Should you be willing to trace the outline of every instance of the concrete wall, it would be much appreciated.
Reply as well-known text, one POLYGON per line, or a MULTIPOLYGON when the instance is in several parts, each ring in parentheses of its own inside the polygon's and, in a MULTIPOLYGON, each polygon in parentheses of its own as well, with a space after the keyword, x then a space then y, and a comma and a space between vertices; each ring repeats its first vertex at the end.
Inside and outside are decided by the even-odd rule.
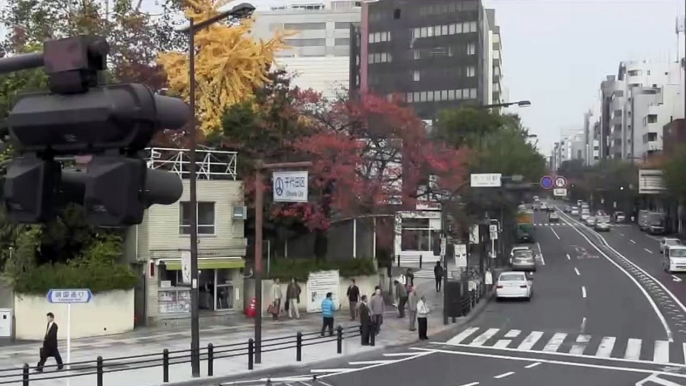
MULTIPOLYGON (((75 304, 71 306, 71 338, 77 338, 121 333, 133 330, 134 326, 134 290, 126 291, 113 291, 94 295, 90 302, 86 304, 75 304)), ((67 304, 52 304, 48 302, 45 296, 15 295, 15 301, 16 339, 25 340, 42 340, 45 334, 46 326, 46 313, 52 312, 59 327, 58 339, 67 339, 67 304)))

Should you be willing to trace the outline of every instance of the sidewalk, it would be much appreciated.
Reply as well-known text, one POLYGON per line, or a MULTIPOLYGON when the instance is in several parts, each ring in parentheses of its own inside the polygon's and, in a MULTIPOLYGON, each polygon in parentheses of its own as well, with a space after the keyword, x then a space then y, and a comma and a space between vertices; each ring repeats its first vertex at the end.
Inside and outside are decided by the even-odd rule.
MULTIPOLYGON (((137 332, 125 334, 118 338, 113 337, 91 338, 74 341, 72 347, 72 362, 92 361, 101 356, 106 359, 112 358, 153 353, 160 355, 140 360, 138 364, 131 361, 106 370, 120 370, 104 375, 105 384, 112 385, 128 384, 145 385, 162 385, 162 367, 124 371, 128 368, 144 365, 139 363, 146 360, 155 360, 151 364, 161 363, 161 352, 165 349, 172 351, 187 350, 190 346, 190 332, 161 332, 167 339, 160 340, 154 335, 145 336, 137 332)), ((358 336, 343 340, 343 355, 353 355, 390 346, 413 343, 417 340, 417 333, 408 331, 408 318, 398 318, 396 309, 387 310, 381 333, 377 338, 375 347, 361 346, 358 336)), ((293 336, 292 340, 283 344, 287 346, 294 345, 296 331, 306 333, 321 329, 321 316, 317 314, 306 314, 299 320, 285 320, 277 322, 264 318, 263 339, 287 336, 293 336)), ((201 347, 205 348, 209 342, 216 346, 238 343, 245 344, 253 335, 253 325, 236 326, 216 326, 205 328, 201 333, 201 347)), ((436 293, 433 280, 415 279, 419 292, 424 295, 432 310, 429 319, 429 335, 457 325, 451 324, 444 326, 442 320, 442 293, 436 293)), ((39 344, 26 345, 6 347, 0 350, 0 369, 19 368, 25 363, 36 366, 39 344)), ((301 365, 341 357, 336 352, 335 337, 331 342, 303 346, 301 365)), ((284 350, 262 353, 262 364, 255 366, 255 370, 297 365, 294 347, 284 350)), ((236 375, 247 372, 247 354, 232 358, 215 359, 214 376, 236 375)), ((170 382, 180 382, 192 379, 189 362, 170 366, 170 382)), ((72 378, 69 386, 94 386, 96 377, 88 370, 70 370, 74 375, 86 373, 91 374, 72 378)), ((32 380, 38 375, 31 374, 31 385, 67 385, 67 379, 32 380)), ((336 325, 349 326, 357 323, 349 320, 344 311, 337 315, 336 325)), ((55 372, 50 368, 39 377, 44 378, 64 374, 55 372)), ((207 362, 201 362, 203 376, 207 375, 207 362)), ((18 381, 18 378, 0 378, 0 385, 9 380, 18 381)), ((65 362, 67 356, 62 342, 60 346, 65 362)), ((54 364, 53 360, 49 358, 48 365, 54 364)), ((265 341, 263 350, 269 350, 265 341)), ((216 354, 215 358, 220 358, 222 354, 216 354)), ((0 373, 1 377, 7 373, 0 373)))

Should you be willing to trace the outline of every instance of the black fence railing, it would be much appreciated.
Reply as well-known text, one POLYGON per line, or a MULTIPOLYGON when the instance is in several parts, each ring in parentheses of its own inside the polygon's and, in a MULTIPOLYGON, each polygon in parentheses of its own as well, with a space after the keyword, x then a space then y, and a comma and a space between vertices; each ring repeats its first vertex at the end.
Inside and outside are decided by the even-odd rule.
MULTIPOLYGON (((96 375, 96 386, 103 386, 105 374, 161 367, 161 376, 163 384, 170 382, 169 371, 170 366, 191 363, 192 350, 176 350, 172 351, 165 349, 160 353, 144 354, 111 358, 105 358, 98 356, 95 360, 65 363, 64 368, 70 372, 36 372, 37 367, 25 364, 20 368, 12 368, 0 369, 0 385, 20 383, 24 386, 29 386, 31 381, 42 381, 91 376, 96 375)), ((302 347, 332 342, 337 342, 337 354, 342 354, 343 346, 343 340, 361 336, 361 329, 359 325, 343 327, 339 325, 335 330, 333 335, 322 335, 320 331, 305 333, 298 332, 293 336, 285 336, 262 339, 262 353, 291 349, 295 348, 295 361, 302 361, 302 347)), ((209 344, 199 350, 200 360, 206 362, 207 376, 214 376, 214 360, 236 357, 245 356, 248 370, 254 370, 255 341, 251 338, 247 342, 218 345, 209 344)), ((56 369, 57 365, 46 365, 42 369, 56 369)), ((374 336, 372 332, 370 345, 375 345, 374 336)))

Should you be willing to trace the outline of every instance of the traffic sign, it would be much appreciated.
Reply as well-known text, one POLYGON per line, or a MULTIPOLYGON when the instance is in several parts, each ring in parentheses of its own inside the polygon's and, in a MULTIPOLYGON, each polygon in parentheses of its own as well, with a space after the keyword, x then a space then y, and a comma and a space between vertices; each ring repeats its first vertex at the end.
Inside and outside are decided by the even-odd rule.
POLYGON ((273 198, 275 202, 290 202, 301 203, 308 202, 308 171, 280 171, 273 173, 273 198))
POLYGON ((561 176, 556 176, 555 179, 554 184, 556 188, 565 188, 567 185, 567 180, 565 177, 561 176))
POLYGON ((554 196, 560 197, 564 197, 567 196, 567 189, 565 188, 555 188, 554 191, 554 196))
POLYGON ((46 296, 48 301, 51 303, 71 304, 80 303, 88 303, 92 298, 92 292, 88 289, 52 289, 48 291, 46 296))
POLYGON ((182 278, 182 283, 189 284, 191 283, 191 255, 190 251, 181 251, 182 278))
POLYGON ((475 187, 502 187, 502 173, 479 173, 477 174, 470 174, 470 186, 474 188, 475 187))
POLYGON ((540 183, 541 187, 545 189, 549 189, 553 188, 554 182, 552 177, 548 175, 541 177, 540 183))
POLYGON ((440 248, 440 256, 442 257, 446 256, 447 248, 447 238, 445 237, 441 237, 440 248))
POLYGON ((493 225, 489 225, 490 239, 493 240, 497 240, 498 238, 498 225, 496 224, 491 224, 493 225))

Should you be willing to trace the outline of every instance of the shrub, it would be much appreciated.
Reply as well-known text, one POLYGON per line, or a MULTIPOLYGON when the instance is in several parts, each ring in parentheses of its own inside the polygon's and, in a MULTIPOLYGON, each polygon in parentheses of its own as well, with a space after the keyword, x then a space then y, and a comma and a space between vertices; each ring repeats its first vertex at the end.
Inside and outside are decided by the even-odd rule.
POLYGON ((323 261, 318 261, 314 259, 298 258, 293 259, 289 258, 275 259, 271 262, 269 277, 270 279, 278 278, 283 281, 289 280, 293 277, 300 281, 307 281, 309 273, 318 271, 329 270, 339 270, 340 276, 348 278, 356 276, 368 276, 376 273, 377 269, 375 260, 371 258, 359 258, 339 259, 323 261))

